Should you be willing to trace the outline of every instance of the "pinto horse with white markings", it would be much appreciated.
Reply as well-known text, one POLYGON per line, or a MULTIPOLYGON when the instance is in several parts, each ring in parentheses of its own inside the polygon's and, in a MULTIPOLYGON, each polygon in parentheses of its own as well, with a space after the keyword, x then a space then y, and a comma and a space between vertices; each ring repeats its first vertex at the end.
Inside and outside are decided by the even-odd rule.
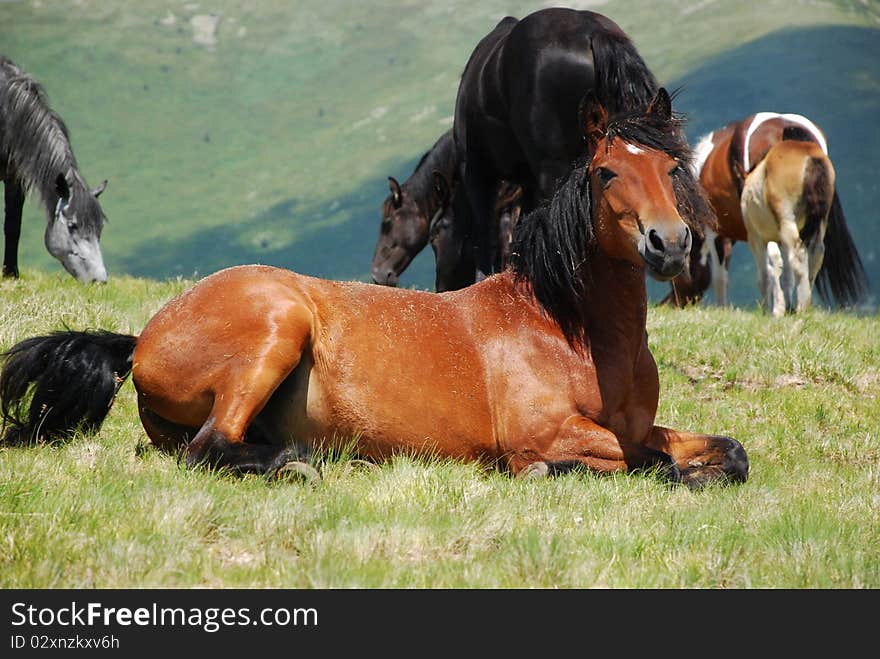
POLYGON ((810 304, 814 285, 824 302, 835 300, 842 307, 851 306, 863 298, 867 290, 867 280, 859 254, 850 235, 836 188, 835 174, 824 133, 814 122, 800 115, 763 112, 732 123, 701 138, 695 149, 694 169, 708 195, 717 216, 719 230, 707 232, 706 242, 696 245, 687 270, 672 281, 672 290, 664 301, 681 306, 699 301, 711 282, 718 305, 728 305, 728 272, 733 243, 748 240, 756 263, 760 292, 766 309, 774 315, 806 308, 810 304))
POLYGON ((705 196, 688 168, 690 152, 680 135, 667 93, 661 90, 647 111, 608 121, 602 105, 594 104, 584 121, 594 155, 571 170, 548 205, 517 223, 510 269, 464 289, 443 294, 317 279, 266 266, 239 266, 210 275, 159 310, 139 336, 65 331, 25 340, 8 351, 0 382, 4 418, 16 435, 45 436, 68 433, 78 416, 98 425, 111 400, 91 398, 89 406, 82 403, 102 382, 109 396, 131 369, 143 426, 154 444, 172 450, 185 448, 187 466, 211 463, 240 472, 272 473, 289 459, 292 443, 333 447, 356 437, 355 450, 363 457, 381 461, 396 453, 439 456, 494 465, 518 475, 541 476, 583 467, 602 473, 656 467, 658 472, 694 487, 717 481, 743 482, 748 476, 748 460, 741 443, 727 437, 674 430, 654 424, 659 392, 658 370, 647 343, 645 270, 667 280, 683 269, 698 218, 707 217, 705 196), (23 401, 29 389, 35 390, 28 406, 23 401))

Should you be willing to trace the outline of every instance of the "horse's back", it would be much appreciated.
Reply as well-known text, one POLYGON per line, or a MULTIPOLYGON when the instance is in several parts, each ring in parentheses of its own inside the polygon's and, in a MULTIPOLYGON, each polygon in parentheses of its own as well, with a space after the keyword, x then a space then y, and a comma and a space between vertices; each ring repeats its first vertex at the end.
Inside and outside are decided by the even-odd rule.
MULTIPOLYGON (((307 441, 333 440, 344 443, 357 435, 363 453, 379 459, 394 445, 417 452, 436 450, 445 455, 474 458, 492 454, 495 444, 487 402, 484 368, 477 341, 468 328, 468 316, 477 313, 469 294, 450 298, 431 293, 389 288, 361 283, 324 280, 265 266, 238 266, 207 277, 163 307, 144 328, 135 351, 133 372, 136 389, 153 412, 174 423, 198 427, 207 419, 218 396, 235 397, 259 385, 273 393, 260 417, 261 433, 307 441), (274 382, 262 383, 263 373, 252 366, 265 362, 296 363, 296 367, 274 382)), ((284 369, 268 368, 266 377, 275 377, 284 369)))
POLYGON ((463 74, 456 103, 454 132, 465 157, 498 179, 510 180, 525 185, 530 207, 539 198, 551 195, 556 183, 585 152, 579 117, 580 103, 591 89, 604 104, 616 111, 644 109, 656 90, 656 83, 627 36, 614 21, 596 12, 563 8, 547 8, 532 13, 520 20, 505 19, 476 47, 463 74))

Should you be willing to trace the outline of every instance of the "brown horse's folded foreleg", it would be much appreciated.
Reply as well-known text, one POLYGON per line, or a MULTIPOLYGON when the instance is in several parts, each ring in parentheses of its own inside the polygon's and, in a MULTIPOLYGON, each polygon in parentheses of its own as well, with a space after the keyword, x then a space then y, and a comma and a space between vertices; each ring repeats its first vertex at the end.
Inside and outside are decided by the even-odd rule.
POLYGON ((565 421, 551 442, 544 446, 538 445, 533 448, 519 451, 510 458, 509 468, 515 475, 522 476, 559 474, 580 467, 585 467, 595 471, 605 473, 630 470, 654 466, 661 466, 666 476, 673 481, 679 481, 678 470, 669 455, 649 447, 622 440, 617 435, 586 417, 573 415, 565 421))
POLYGON ((681 475, 681 481, 691 487, 699 487, 715 481, 746 482, 748 475, 749 463, 745 450, 738 441, 729 437, 692 433, 654 426, 644 445, 668 454, 674 459, 681 475))

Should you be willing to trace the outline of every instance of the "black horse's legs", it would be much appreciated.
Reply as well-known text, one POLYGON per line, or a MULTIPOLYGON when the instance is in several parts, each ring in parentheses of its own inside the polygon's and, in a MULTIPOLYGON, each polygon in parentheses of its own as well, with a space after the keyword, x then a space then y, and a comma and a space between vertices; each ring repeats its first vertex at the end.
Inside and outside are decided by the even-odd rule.
POLYGON ((492 273, 497 240, 492 229, 494 225, 493 217, 494 201, 498 184, 488 173, 486 168, 474 157, 468 157, 463 164, 462 180, 468 202, 470 214, 476 266, 478 280, 492 273))
POLYGON ((18 278, 19 274, 17 258, 23 208, 25 196, 23 187, 16 179, 6 180, 4 193, 5 201, 4 235, 5 243, 4 259, 2 269, 2 276, 18 278))

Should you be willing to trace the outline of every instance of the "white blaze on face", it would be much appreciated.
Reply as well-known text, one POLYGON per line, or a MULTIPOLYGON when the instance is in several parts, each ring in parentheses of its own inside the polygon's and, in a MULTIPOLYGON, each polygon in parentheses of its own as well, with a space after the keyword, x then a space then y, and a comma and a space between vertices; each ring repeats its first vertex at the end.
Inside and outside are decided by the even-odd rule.
POLYGON ((634 155, 639 155, 644 153, 644 150, 636 146, 629 143, 624 143, 625 147, 627 151, 634 155))

